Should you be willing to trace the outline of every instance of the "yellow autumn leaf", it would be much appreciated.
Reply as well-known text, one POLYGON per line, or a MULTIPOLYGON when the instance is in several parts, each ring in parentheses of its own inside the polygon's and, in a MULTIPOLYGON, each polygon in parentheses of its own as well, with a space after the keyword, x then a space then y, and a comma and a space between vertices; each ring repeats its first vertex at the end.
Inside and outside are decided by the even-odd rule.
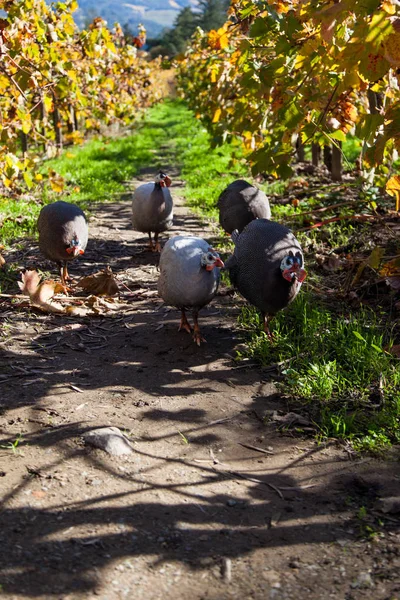
POLYGON ((381 5, 382 9, 386 12, 391 15, 394 15, 396 11, 396 7, 392 0, 384 0, 381 5))
POLYGON ((385 54, 384 55, 386 59, 391 65, 396 67, 400 65, 400 33, 396 32, 391 34, 384 40, 383 45, 385 54))
POLYGON ((395 175, 391 177, 386 184, 386 192, 391 196, 396 198, 396 206, 395 210, 400 212, 400 176, 395 175))
POLYGON ((52 98, 46 95, 43 96, 43 101, 44 107, 47 112, 51 112, 53 108, 53 102, 52 98))
POLYGON ((218 34, 220 35, 219 41, 219 45, 221 49, 224 49, 229 46, 229 39, 226 33, 226 31, 224 27, 223 27, 218 30, 218 34))
POLYGON ((215 111, 213 118, 212 123, 218 123, 220 119, 221 113, 222 112, 220 108, 217 108, 215 111))
POLYGON ((217 75, 219 71, 219 69, 218 65, 213 65, 211 68, 211 82, 214 83, 217 81, 217 75))

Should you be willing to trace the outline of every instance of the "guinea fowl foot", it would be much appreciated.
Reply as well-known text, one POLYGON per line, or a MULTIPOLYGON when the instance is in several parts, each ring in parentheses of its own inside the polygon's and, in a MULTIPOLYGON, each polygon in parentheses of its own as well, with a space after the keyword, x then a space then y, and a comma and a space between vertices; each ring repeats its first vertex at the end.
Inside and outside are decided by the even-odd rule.
POLYGON ((67 267, 65 264, 61 269, 61 274, 60 272, 61 278, 61 283, 64 288, 64 294, 73 290, 70 287, 67 282, 72 280, 68 272, 67 267))
POLYGON ((198 312, 194 310, 193 314, 194 326, 193 335, 193 339, 195 343, 199 346, 200 346, 201 342, 207 343, 206 342, 205 338, 201 335, 200 330, 200 328, 198 322, 198 312))
POLYGON ((264 331, 266 334, 270 342, 276 341, 275 340, 275 335, 270 331, 268 321, 266 317, 264 317, 264 331))
POLYGON ((200 346, 202 342, 205 343, 207 343, 206 339, 201 335, 200 330, 197 326, 197 329, 196 326, 193 332, 193 339, 195 343, 199 346, 200 346))
POLYGON ((180 324, 178 331, 184 330, 188 332, 190 335, 192 332, 191 327, 188 321, 184 312, 182 312, 182 314, 180 324))
POLYGON ((153 247, 152 245, 152 252, 156 252, 160 253, 161 251, 161 245, 158 241, 153 247))

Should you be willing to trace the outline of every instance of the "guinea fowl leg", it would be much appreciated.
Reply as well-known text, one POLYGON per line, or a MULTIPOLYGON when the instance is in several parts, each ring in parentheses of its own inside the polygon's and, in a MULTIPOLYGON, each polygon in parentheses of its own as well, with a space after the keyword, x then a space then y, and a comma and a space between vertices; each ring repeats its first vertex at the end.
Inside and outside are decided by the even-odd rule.
POLYGON ((149 240, 148 249, 153 252, 154 250, 153 242, 152 239, 151 232, 148 232, 149 240))
POLYGON ((60 270, 61 282, 64 287, 64 292, 66 293, 72 289, 67 285, 67 281, 68 281, 72 280, 68 273, 67 264, 66 260, 63 263, 59 262, 60 270))
POLYGON ((206 342, 205 338, 201 335, 200 330, 200 328, 198 322, 198 310, 193 310, 193 316, 194 326, 193 335, 193 339, 198 346, 200 346, 201 342, 206 342))
POLYGON ((263 314, 264 328, 265 333, 266 333, 268 338, 271 342, 275 339, 273 334, 270 330, 268 320, 269 322, 269 316, 265 314, 263 314))
POLYGON ((60 269, 60 273, 61 283, 65 286, 66 286, 66 282, 70 280, 71 279, 68 273, 67 264, 67 262, 65 261, 58 263, 60 269))
POLYGON ((183 329, 189 333, 190 335, 191 333, 191 328, 186 316, 185 311, 183 308, 181 311, 181 319, 179 329, 180 332, 183 329))
POLYGON ((154 244, 155 244, 152 250, 154 252, 161 252, 161 246, 158 240, 158 232, 155 232, 154 237, 154 244))

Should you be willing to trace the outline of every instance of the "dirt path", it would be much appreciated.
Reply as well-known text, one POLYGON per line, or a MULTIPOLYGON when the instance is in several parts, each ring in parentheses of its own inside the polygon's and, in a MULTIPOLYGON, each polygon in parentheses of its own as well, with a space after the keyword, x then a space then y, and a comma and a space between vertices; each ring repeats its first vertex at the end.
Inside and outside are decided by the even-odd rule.
MULTIPOLYGON (((400 495, 398 465, 369 458, 353 459, 343 446, 332 443, 319 445, 292 432, 279 433, 270 415, 285 409, 270 378, 272 372, 233 362, 234 348, 242 339, 236 321, 240 299, 222 295, 201 313, 200 325, 208 343, 198 348, 185 332, 178 332, 179 311, 166 309, 156 295, 157 257, 145 251, 145 237, 132 231, 130 224, 130 201, 96 206, 90 224, 90 242, 85 258, 74 265, 70 273, 78 277, 108 265, 137 296, 126 296, 129 306, 115 316, 80 319, 46 315, 1 305, 3 359, 0 372, 0 591, 5 599, 17 598, 186 599, 394 599, 400 597, 400 557, 399 514, 387 498, 400 495), (103 426, 117 426, 133 440, 134 453, 116 458, 83 444, 83 433, 103 426)), ((190 232, 212 241, 219 234, 215 228, 203 224, 184 207, 175 182, 176 220, 173 233, 190 232)), ((33 245, 8 257, 26 267, 38 264, 48 268, 33 245)))

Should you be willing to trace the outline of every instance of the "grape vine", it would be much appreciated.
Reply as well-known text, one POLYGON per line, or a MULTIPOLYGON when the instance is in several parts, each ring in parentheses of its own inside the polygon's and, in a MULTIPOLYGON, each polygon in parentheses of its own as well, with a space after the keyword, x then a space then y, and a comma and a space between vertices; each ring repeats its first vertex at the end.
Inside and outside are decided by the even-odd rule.
POLYGON ((221 29, 206 34, 199 28, 193 37, 192 42, 178 68, 179 90, 212 133, 217 144, 233 136, 240 136, 254 173, 266 172, 285 179, 292 174, 293 137, 298 136, 302 143, 334 144, 337 148, 350 135, 356 135, 362 142, 360 161, 365 173, 379 175, 382 181, 388 178, 395 153, 400 147, 400 104, 399 83, 400 53, 400 19, 398 3, 393 0, 342 0, 338 2, 287 0, 231 0, 228 20, 221 29))
MULTIPOLYGON (((49 5, 43 0, 6 0, 0 4, 7 16, 0 21, 0 193, 16 193, 25 187, 32 188, 42 177, 37 171, 38 153, 44 150, 49 157, 54 156, 65 143, 80 143, 87 132, 115 123, 128 124, 136 118, 139 111, 162 97, 162 86, 156 85, 155 74, 160 67, 160 61, 148 62, 139 50, 145 42, 145 29, 140 27, 137 38, 126 39, 119 24, 111 31, 104 20, 96 18, 87 29, 80 31, 73 20, 73 13, 78 7, 76 0, 68 0, 49 5)), ((54 190, 61 192, 63 181, 51 172, 49 178, 54 190)))

